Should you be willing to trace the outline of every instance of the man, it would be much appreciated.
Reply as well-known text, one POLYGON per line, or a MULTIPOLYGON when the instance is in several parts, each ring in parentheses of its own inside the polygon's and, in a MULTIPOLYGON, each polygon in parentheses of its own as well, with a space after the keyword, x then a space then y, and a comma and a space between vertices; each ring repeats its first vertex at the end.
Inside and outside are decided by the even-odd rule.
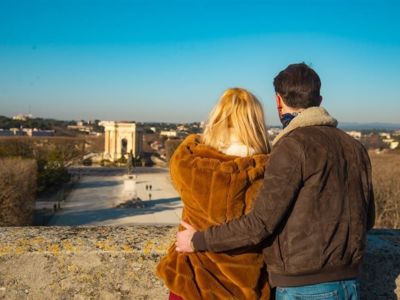
POLYGON ((357 278, 363 255, 367 230, 373 227, 375 215, 370 163, 368 153, 360 143, 337 128, 337 122, 320 105, 322 98, 320 94, 321 82, 316 72, 305 64, 290 64, 286 69, 280 72, 274 80, 277 107, 284 129, 274 140, 274 147, 266 169, 263 185, 256 199, 252 211, 239 219, 211 228, 203 232, 197 232, 189 224, 181 222, 186 229, 177 234, 177 250, 182 252, 205 251, 219 252, 256 245, 262 243, 264 257, 268 270, 270 284, 277 288, 276 299, 355 299, 359 299, 357 278))

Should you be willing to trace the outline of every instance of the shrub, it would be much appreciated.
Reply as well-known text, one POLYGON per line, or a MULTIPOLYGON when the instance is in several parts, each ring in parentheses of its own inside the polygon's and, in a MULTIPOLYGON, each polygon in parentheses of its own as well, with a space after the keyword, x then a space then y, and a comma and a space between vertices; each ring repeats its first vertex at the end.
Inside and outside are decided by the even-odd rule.
POLYGON ((14 226, 31 225, 33 221, 33 215, 35 203, 36 182, 37 170, 36 162, 32 159, 10 158, 0 158, 0 226, 14 226))
POLYGON ((13 137, 7 138, 8 137, 4 138, 0 138, 0 157, 16 157, 33 158, 34 156, 34 152, 32 143, 30 143, 28 139, 22 138, 17 138, 13 137))
POLYGON ((127 162, 127 160, 123 154, 120 158, 115 161, 116 163, 121 164, 126 164, 127 162))
POLYGON ((392 152, 378 154, 372 153, 370 154, 372 166, 375 201, 376 205, 376 222, 375 227, 394 228, 400 228, 400 153, 392 152))
POLYGON ((166 159, 168 163, 174 152, 178 147, 181 144, 182 140, 180 139, 170 139, 165 142, 166 155, 166 159))
POLYGON ((90 166, 94 163, 93 162, 91 158, 87 158, 83 160, 82 163, 84 166, 90 166))
POLYGON ((66 166, 81 158, 85 150, 85 142, 83 138, 47 137, 40 138, 20 137, 9 137, 0 139, 0 157, 19 156, 25 158, 32 158, 36 159, 38 172, 37 181, 37 191, 41 193, 47 191, 54 191, 64 183, 68 181, 70 177, 67 171, 66 166))
POLYGON ((41 159, 37 160, 38 172, 37 189, 39 193, 47 191, 52 191, 56 190, 64 183, 68 182, 70 178, 70 175, 65 167, 59 161, 55 160, 50 160, 41 159))

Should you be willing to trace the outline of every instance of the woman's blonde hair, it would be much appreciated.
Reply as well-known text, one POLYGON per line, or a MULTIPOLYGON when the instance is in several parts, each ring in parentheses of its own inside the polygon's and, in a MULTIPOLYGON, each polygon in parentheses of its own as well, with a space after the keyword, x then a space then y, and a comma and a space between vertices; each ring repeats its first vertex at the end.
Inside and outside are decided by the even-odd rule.
POLYGON ((271 150, 267 132, 262 104, 253 94, 246 90, 241 88, 232 88, 225 91, 214 108, 211 112, 202 137, 203 143, 220 150, 221 149, 229 146, 231 135, 233 133, 240 142, 247 146, 249 154, 251 148, 257 153, 269 153, 271 150))

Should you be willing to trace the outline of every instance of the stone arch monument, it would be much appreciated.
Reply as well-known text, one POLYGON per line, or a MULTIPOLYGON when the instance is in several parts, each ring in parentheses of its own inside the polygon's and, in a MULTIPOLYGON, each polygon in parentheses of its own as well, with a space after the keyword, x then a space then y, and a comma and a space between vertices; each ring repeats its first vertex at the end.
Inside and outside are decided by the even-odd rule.
POLYGON ((143 134, 141 129, 137 127, 136 123, 121 122, 107 121, 103 121, 99 124, 104 127, 105 144, 104 159, 110 159, 111 161, 115 161, 129 153, 132 150, 134 156, 138 156, 142 151, 142 140, 143 134))

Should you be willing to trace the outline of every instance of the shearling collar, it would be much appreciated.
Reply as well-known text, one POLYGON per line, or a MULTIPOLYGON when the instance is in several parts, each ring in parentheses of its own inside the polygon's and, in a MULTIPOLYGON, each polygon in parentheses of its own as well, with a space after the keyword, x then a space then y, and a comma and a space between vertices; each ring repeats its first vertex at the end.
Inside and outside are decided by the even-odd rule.
POLYGON ((288 126, 281 132, 276 136, 272 144, 275 145, 283 136, 297 128, 303 127, 314 126, 331 126, 336 127, 338 123, 337 120, 330 116, 328 112, 322 107, 311 107, 304 110, 290 122, 288 126))

